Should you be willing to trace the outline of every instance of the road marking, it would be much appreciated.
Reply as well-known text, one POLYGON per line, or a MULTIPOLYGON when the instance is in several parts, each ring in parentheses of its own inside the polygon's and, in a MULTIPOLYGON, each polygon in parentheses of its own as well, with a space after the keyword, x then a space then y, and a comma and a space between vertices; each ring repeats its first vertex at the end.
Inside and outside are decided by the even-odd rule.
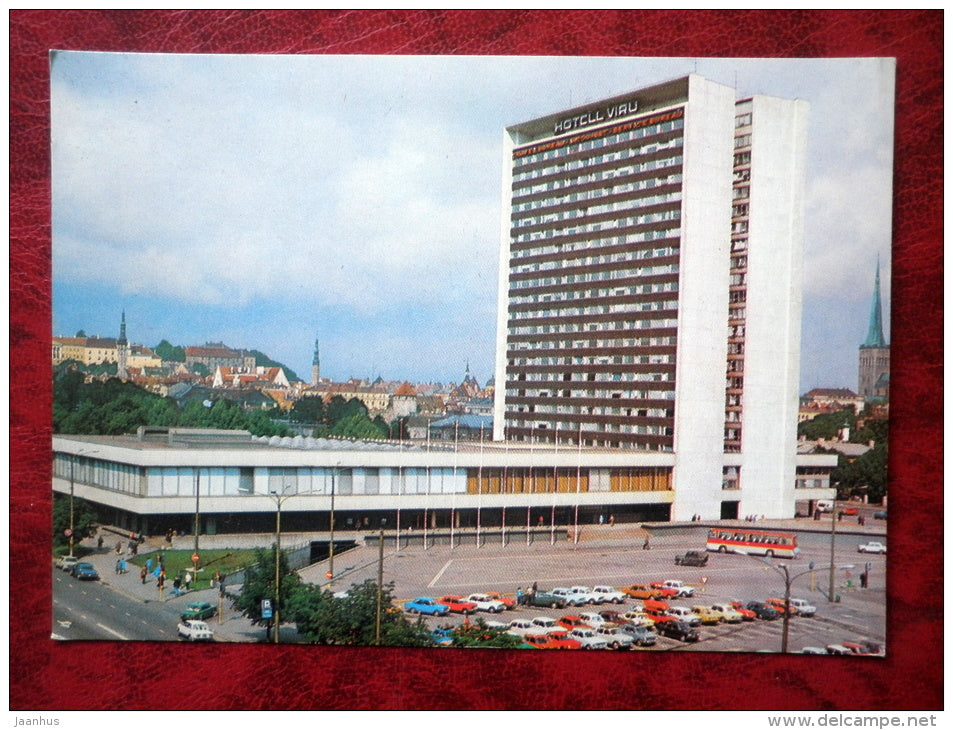
POLYGON ((96 626, 119 638, 123 640, 128 640, 128 638, 122 634, 100 623, 96 623, 96 626))
POLYGON ((452 559, 446 562, 445 564, 428 585, 428 587, 433 587, 443 574, 449 567, 453 561, 452 559))

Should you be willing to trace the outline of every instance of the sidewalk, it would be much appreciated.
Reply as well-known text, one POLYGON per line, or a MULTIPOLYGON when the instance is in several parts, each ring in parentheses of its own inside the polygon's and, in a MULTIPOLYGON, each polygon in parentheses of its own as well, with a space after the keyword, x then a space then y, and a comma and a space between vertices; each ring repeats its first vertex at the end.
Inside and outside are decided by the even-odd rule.
MULTIPOLYGON (((93 564, 100 575, 100 583, 133 600, 147 604, 160 602, 174 605, 179 612, 192 602, 207 602, 218 608, 220 599, 218 588, 210 588, 208 579, 199 581, 203 587, 173 596, 172 579, 167 577, 164 589, 160 595, 155 577, 149 573, 144 584, 140 577, 140 568, 132 563, 127 540, 121 540, 122 552, 117 554, 112 533, 105 533, 105 545, 101 548, 96 548, 96 538, 86 539, 79 544, 88 552, 82 556, 82 560, 93 564), (116 573, 116 564, 121 557, 127 560, 127 572, 122 574, 116 573)), ((252 643, 263 642, 265 637, 265 627, 254 625, 232 607, 226 595, 221 600, 221 614, 206 619, 218 642, 233 643, 252 643)), ((158 553, 159 540, 151 539, 140 545, 138 555, 145 558, 158 553)), ((294 626, 283 626, 281 632, 282 639, 291 644, 299 639, 294 626)))

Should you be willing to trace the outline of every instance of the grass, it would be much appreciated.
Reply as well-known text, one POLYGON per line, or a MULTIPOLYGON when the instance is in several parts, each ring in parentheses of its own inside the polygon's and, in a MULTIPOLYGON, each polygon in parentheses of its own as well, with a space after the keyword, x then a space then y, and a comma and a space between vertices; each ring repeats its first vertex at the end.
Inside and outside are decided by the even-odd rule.
MULTIPOLYGON (((199 550, 199 570, 197 579, 200 583, 214 578, 216 571, 226 575, 251 566, 256 562, 254 550, 199 550)), ((171 580, 178 573, 187 570, 191 571, 193 564, 192 560, 193 550, 160 550, 167 577, 171 580)), ((130 561, 140 569, 151 559, 154 570, 159 551, 152 551, 147 553, 141 553, 130 561)))

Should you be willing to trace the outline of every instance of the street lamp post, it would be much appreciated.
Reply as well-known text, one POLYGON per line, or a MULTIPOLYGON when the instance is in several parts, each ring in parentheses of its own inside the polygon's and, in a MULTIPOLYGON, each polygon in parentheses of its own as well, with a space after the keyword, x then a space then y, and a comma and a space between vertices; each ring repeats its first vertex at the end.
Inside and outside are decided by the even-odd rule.
POLYGON ((285 485, 280 494, 272 492, 271 497, 276 503, 276 507, 275 574, 275 599, 273 608, 275 628, 274 643, 280 644, 280 558, 281 550, 280 546, 281 514, 281 504, 288 498, 295 496, 294 494, 286 495, 285 493, 291 485, 285 485))
MULTIPOLYGON (((764 557, 764 563, 770 567, 774 568, 783 572, 785 585, 784 600, 784 613, 782 617, 782 634, 781 653, 788 653, 788 648, 790 609, 791 586, 794 581, 804 575, 813 574, 817 568, 812 563, 808 569, 792 576, 790 573, 787 565, 774 565, 770 557, 764 557)), ((845 565, 841 566, 837 566, 837 569, 850 569, 854 567, 853 565, 845 565)), ((835 567, 833 562, 829 567, 832 577, 835 567)))

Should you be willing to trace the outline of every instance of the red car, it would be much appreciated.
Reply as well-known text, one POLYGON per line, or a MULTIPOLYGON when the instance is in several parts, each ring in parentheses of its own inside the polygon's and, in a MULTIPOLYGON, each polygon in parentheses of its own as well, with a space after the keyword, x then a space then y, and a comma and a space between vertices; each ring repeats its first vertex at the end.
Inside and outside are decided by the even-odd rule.
POLYGON ((679 597, 679 591, 675 589, 666 586, 660 582, 651 583, 651 588, 655 590, 659 599, 662 600, 671 600, 679 597))
POLYGON ((550 648, 561 649, 581 649, 582 645, 580 642, 574 639, 568 638, 568 632, 564 631, 552 631, 547 634, 547 637, 550 641, 552 645, 550 648))
POLYGON ((516 602, 515 598, 507 596, 499 592, 487 592, 485 595, 491 599, 502 602, 505 606, 507 610, 513 610, 516 606, 516 602))
MULTIPOLYGON (((785 600, 778 598, 768 598, 765 602, 767 605, 775 609, 779 614, 783 615, 785 612, 785 600)), ((794 616, 798 613, 797 608, 789 603, 787 607, 787 612, 789 616, 794 616)))
POLYGON ((839 514, 846 516, 854 516, 858 514, 858 509, 853 507, 844 508, 839 510, 839 514))
POLYGON ((587 628, 593 628, 580 617, 575 615, 565 615, 558 619, 557 618, 557 623, 567 631, 571 631, 573 629, 578 627, 587 628))
POLYGON ((465 615, 475 612, 477 608, 477 604, 466 600, 462 597, 458 595, 447 595, 438 599, 438 603, 446 605, 451 613, 459 613, 465 615))
POLYGON ((757 618, 755 612, 746 608, 743 602, 739 601, 732 601, 729 605, 741 614, 743 621, 753 621, 757 618))

